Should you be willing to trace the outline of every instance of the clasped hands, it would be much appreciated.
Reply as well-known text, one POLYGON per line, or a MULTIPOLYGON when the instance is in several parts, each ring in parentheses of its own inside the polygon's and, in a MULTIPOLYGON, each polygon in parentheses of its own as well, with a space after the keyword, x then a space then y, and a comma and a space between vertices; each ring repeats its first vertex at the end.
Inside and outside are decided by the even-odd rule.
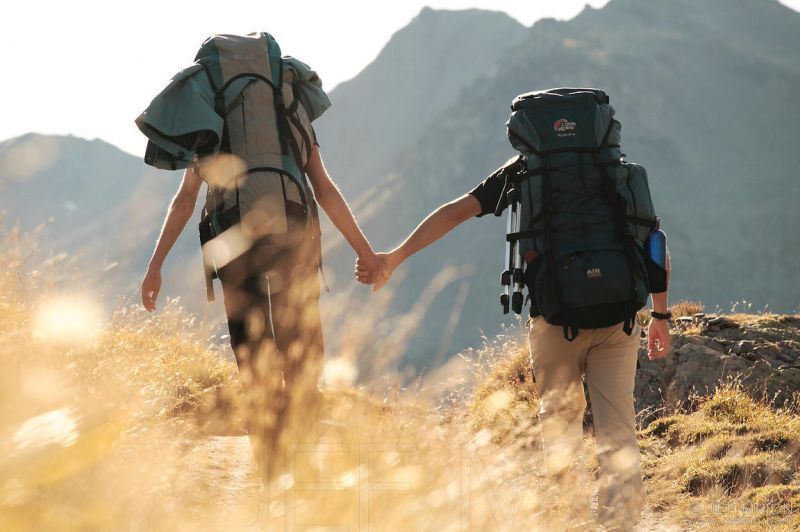
POLYGON ((389 280, 393 272, 401 261, 396 252, 388 252, 386 253, 373 253, 369 255, 360 256, 356 259, 354 274, 356 278, 360 283, 373 286, 373 292, 380 290, 389 280))

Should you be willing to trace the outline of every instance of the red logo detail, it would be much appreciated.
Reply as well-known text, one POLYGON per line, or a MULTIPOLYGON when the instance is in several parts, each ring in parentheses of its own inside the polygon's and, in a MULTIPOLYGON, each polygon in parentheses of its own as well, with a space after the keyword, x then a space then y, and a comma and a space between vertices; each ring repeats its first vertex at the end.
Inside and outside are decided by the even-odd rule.
POLYGON ((561 133, 575 130, 576 126, 576 122, 572 122, 564 118, 555 121, 554 126, 553 125, 555 131, 561 133))

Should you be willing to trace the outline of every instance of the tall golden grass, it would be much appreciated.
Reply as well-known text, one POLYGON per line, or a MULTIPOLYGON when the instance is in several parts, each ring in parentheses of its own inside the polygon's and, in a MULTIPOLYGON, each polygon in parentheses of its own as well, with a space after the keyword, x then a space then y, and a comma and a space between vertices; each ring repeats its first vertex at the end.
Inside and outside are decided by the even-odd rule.
MULTIPOLYGON (((382 341, 379 319, 365 332, 364 320, 353 320, 351 338, 328 352, 325 418, 313 434, 295 434, 278 460, 283 474, 261 487, 243 426, 242 395, 232 357, 209 346, 209 326, 184 313, 174 300, 152 316, 132 304, 106 312, 92 296, 90 280, 74 280, 67 257, 51 257, 35 249, 36 236, 13 230, 2 233, 0 266, 0 530, 239 530, 250 526, 267 530, 348 527, 352 530, 481 530, 536 529, 540 522, 540 485, 532 433, 515 445, 497 446, 494 434, 465 406, 473 382, 484 377, 519 335, 512 329, 505 339, 450 362, 429 380, 415 380, 408 388, 396 362, 421 316, 409 316, 394 322, 392 332, 382 341), (371 379, 354 386, 358 364, 370 353, 371 379)), ((497 416, 511 399, 502 393, 491 398, 491 409, 497 416)), ((525 430, 530 430, 533 410, 516 405, 525 430)), ((434 289, 444 287, 451 278, 434 279, 434 289)))
MULTIPOLYGON (((243 423, 245 403, 231 354, 210 344, 211 326, 186 314, 174 300, 151 316, 133 303, 108 311, 93 297, 90 279, 75 278, 69 257, 48 255, 36 247, 37 236, 10 229, 0 236, 0 530, 542 530, 597 529, 580 494, 589 491, 583 476, 562 479, 559 486, 542 476, 536 394, 529 377, 527 349, 521 324, 454 358, 426 377, 409 380, 397 363, 424 312, 424 300, 412 314, 388 323, 375 308, 356 316, 345 294, 331 300, 342 340, 327 349, 324 419, 306 434, 293 434, 275 460, 279 473, 268 485, 261 485, 243 423)), ((760 512, 746 523, 784 528, 799 503, 796 452, 800 443, 796 416, 775 414, 728 389, 693 413, 682 413, 653 423, 641 436, 648 487, 653 505, 670 517, 658 520, 649 509, 639 529, 664 530, 705 523, 724 528, 742 521, 745 512, 760 512), (736 503, 729 516, 713 509, 736 503), (700 503, 717 504, 692 513, 700 503)), ((433 294, 458 276, 447 270, 431 283, 433 294)), ((590 460, 585 463, 590 476, 597 465, 590 460)))

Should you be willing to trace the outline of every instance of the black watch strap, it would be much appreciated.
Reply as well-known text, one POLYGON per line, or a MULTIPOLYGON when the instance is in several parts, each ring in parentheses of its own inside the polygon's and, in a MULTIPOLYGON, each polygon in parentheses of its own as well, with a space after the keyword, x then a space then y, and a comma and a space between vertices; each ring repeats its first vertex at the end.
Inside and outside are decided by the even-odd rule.
POLYGON ((651 311, 650 313, 652 318, 654 319, 661 320, 666 320, 671 319, 672 315, 671 311, 669 310, 668 309, 666 313, 660 313, 655 311, 651 311))

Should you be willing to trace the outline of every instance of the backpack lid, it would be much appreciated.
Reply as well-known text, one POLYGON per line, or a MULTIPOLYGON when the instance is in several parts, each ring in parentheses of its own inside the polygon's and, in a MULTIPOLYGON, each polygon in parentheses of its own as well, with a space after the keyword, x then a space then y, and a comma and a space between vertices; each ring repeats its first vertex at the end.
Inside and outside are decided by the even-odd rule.
POLYGON ((211 71, 215 78, 214 83, 220 88, 238 75, 247 74, 255 74, 262 77, 273 86, 278 84, 279 80, 273 78, 272 72, 278 72, 280 67, 281 50, 279 44, 269 33, 260 32, 244 35, 222 34, 213 35, 204 41, 197 53, 195 61, 210 67, 211 71))
POLYGON ((254 79, 245 75, 236 78, 250 68, 270 83, 281 76, 275 75, 281 65, 284 77, 292 85, 284 99, 287 103, 291 101, 290 95, 293 91, 304 109, 298 111, 303 126, 313 138, 313 130, 308 122, 315 120, 331 106, 330 101, 322 88, 322 83, 315 71, 294 57, 282 58, 278 44, 268 32, 245 35, 215 35, 206 39, 196 54, 195 63, 174 76, 170 82, 151 102, 145 111, 137 117, 136 124, 149 140, 144 162, 155 167, 174 170, 185 168, 193 164, 195 156, 215 153, 220 147, 223 134, 223 121, 218 111, 215 93, 230 81, 224 92, 224 104, 227 110, 254 79), (250 65, 246 67, 237 62, 237 56, 250 65))
POLYGON ((512 102, 512 113, 506 125, 509 139, 515 149, 525 154, 544 155, 561 152, 597 152, 605 147, 619 147, 619 122, 613 119, 614 111, 605 92, 599 89, 583 88, 558 88, 526 93, 518 96, 512 102))

